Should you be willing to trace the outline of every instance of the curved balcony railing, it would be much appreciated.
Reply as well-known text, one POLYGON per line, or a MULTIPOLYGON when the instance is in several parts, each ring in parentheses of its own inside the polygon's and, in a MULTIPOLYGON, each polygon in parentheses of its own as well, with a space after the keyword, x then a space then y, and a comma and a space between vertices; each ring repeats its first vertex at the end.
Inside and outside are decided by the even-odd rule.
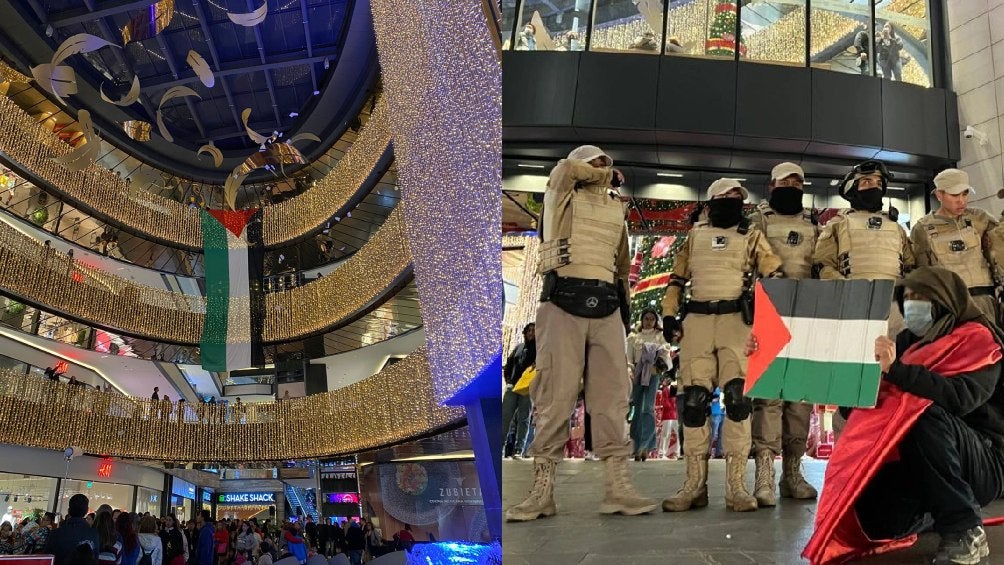
POLYGON ((79 446, 85 453, 179 462, 270 461, 333 456, 390 445, 447 427, 463 420, 462 409, 442 407, 435 401, 426 353, 424 347, 375 375, 341 389, 286 401, 235 406, 171 403, 128 397, 25 376, 22 371, 0 370, 0 435, 0 442, 49 449, 63 450, 68 445, 79 446))
MULTIPOLYGON (((197 209, 137 188, 132 188, 120 177, 103 167, 93 164, 81 171, 69 171, 52 160, 70 153, 72 148, 47 126, 37 122, 9 98, 0 98, 0 150, 11 159, 82 207, 103 215, 155 241, 191 250, 201 249, 201 227, 197 209)), ((302 193, 286 201, 263 208, 263 234, 266 246, 272 247, 307 235, 351 205, 359 189, 386 159, 390 144, 390 131, 384 104, 378 102, 370 119, 362 129, 356 141, 328 174, 302 193)))
MULTIPOLYGON (((199 296, 184 295, 137 284, 133 281, 76 263, 72 258, 21 234, 5 224, 0 224, 0 288, 27 301, 89 324, 136 336, 170 343, 187 344, 198 343, 205 317, 205 299, 199 296)), ((399 207, 360 250, 330 274, 290 290, 267 294, 264 330, 264 341, 270 343, 283 342, 315 334, 357 316, 409 273, 411 257, 405 232, 403 216, 399 207)))

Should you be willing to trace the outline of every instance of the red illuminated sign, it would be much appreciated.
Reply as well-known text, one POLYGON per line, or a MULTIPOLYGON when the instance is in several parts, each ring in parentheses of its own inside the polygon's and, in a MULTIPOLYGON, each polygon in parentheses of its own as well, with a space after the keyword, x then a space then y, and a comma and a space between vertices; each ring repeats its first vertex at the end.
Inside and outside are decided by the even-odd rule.
POLYGON ((111 459, 104 459, 99 463, 98 472, 99 477, 106 478, 110 478, 112 471, 112 467, 113 463, 111 459))
POLYGON ((67 371, 68 367, 68 362, 64 361, 60 361, 56 363, 55 368, 55 372, 60 373, 64 373, 67 371))

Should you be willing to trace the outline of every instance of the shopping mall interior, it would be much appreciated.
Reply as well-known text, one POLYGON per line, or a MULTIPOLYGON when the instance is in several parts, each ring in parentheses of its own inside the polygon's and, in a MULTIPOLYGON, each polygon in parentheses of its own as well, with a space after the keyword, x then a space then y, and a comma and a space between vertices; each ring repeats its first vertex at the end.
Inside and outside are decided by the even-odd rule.
MULTIPOLYGON (((968 204, 999 218, 1003 208, 1004 4, 991 0, 502 0, 503 83, 503 278, 507 300, 503 328, 503 359, 518 359, 524 329, 537 315, 542 282, 538 274, 548 237, 539 233, 549 176, 557 163, 580 145, 597 145, 625 178, 618 190, 628 219, 632 323, 640 323, 641 307, 660 309, 675 254, 685 245, 695 207, 716 178, 733 178, 748 190, 747 211, 768 199, 772 168, 785 161, 801 166, 805 207, 818 210, 821 221, 849 204, 838 194, 845 176, 858 162, 882 161, 890 173, 883 206, 896 208, 905 233, 938 206, 933 178, 947 167, 967 172, 972 189, 968 204)), ((504 523, 506 563, 662 563, 668 559, 688 563, 824 563, 802 557, 817 524, 817 501, 779 498, 776 506, 737 514, 726 509, 726 461, 712 457, 707 471, 709 507, 679 514, 656 510, 639 517, 603 515, 611 481, 590 447, 581 394, 570 419, 568 440, 552 482, 557 515, 525 522, 521 516, 504 523)), ((679 436, 657 399, 656 451, 628 463, 628 474, 640 495, 658 503, 684 485, 688 463, 659 453, 678 449, 679 436)), ((534 426, 540 413, 534 403, 526 426, 519 428, 520 412, 504 416, 503 509, 513 508, 546 482, 534 461, 534 426)), ((810 436, 802 466, 806 480, 821 492, 834 439, 830 409, 816 407, 811 417, 810 436)), ((861 559, 868 563, 930 563, 940 539, 932 533, 921 533, 919 542, 905 550, 861 559)), ((1004 562, 1004 531, 988 526, 989 563, 1004 562)), ((997 502, 983 509, 983 517, 1001 516, 1004 506, 997 502)), ((755 484, 753 460, 747 467, 746 484, 755 484)))
MULTIPOLYGON (((501 125, 500 17, 492 1, 328 0, 14 0, 0 4, 0 508, 13 533, 0 529, 0 556, 47 552, 36 532, 70 523, 81 494, 99 530, 104 505, 133 517, 145 553, 144 514, 165 541, 167 514, 191 529, 184 557, 165 546, 153 563, 244 563, 263 563, 271 543, 268 563, 406 563, 501 562, 501 480, 498 375, 502 284, 498 241, 501 125), (232 543, 198 539, 204 521, 220 520, 232 543), (245 523, 257 532, 254 547, 235 540, 245 523)), ((56 552, 55 564, 85 562, 56 552)))

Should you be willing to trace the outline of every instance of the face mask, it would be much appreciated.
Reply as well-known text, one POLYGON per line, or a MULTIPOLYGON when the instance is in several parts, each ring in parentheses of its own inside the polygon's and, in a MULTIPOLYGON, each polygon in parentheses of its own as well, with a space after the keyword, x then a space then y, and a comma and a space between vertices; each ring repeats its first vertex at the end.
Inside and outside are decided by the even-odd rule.
POLYGON ((903 307, 903 311, 905 323, 910 332, 919 337, 926 334, 933 324, 933 306, 931 302, 919 300, 904 300, 903 307))
POLYGON ((743 201, 738 198, 719 198, 708 201, 709 209, 709 218, 711 223, 714 227, 723 228, 733 227, 739 223, 742 217, 742 211, 743 201))
POLYGON ((854 209, 872 212, 878 212, 882 207, 882 191, 879 189, 872 189, 861 192, 856 190, 851 197, 851 204, 854 209))
POLYGON ((771 208, 784 215, 793 215, 802 212, 803 208, 802 199, 803 195, 803 191, 795 187, 775 187, 770 194, 769 204, 771 208))

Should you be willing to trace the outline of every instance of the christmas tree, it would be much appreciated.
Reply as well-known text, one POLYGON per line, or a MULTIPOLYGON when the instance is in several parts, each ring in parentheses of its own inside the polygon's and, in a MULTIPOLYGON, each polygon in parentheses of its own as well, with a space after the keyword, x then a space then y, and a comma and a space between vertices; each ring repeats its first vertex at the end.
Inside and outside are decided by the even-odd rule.
MULTIPOLYGON (((719 2, 715 7, 713 19, 709 27, 709 37, 706 41, 706 54, 718 56, 734 56, 736 51, 737 11, 736 2, 732 1, 719 2)), ((746 45, 740 40, 740 52, 744 57, 746 53, 746 45)))
POLYGON ((686 240, 686 234, 661 236, 647 236, 643 238, 632 266, 632 275, 637 267, 637 282, 633 282, 631 303, 632 325, 638 325, 643 309, 650 308, 661 313, 661 303, 666 291, 676 254, 686 240))

